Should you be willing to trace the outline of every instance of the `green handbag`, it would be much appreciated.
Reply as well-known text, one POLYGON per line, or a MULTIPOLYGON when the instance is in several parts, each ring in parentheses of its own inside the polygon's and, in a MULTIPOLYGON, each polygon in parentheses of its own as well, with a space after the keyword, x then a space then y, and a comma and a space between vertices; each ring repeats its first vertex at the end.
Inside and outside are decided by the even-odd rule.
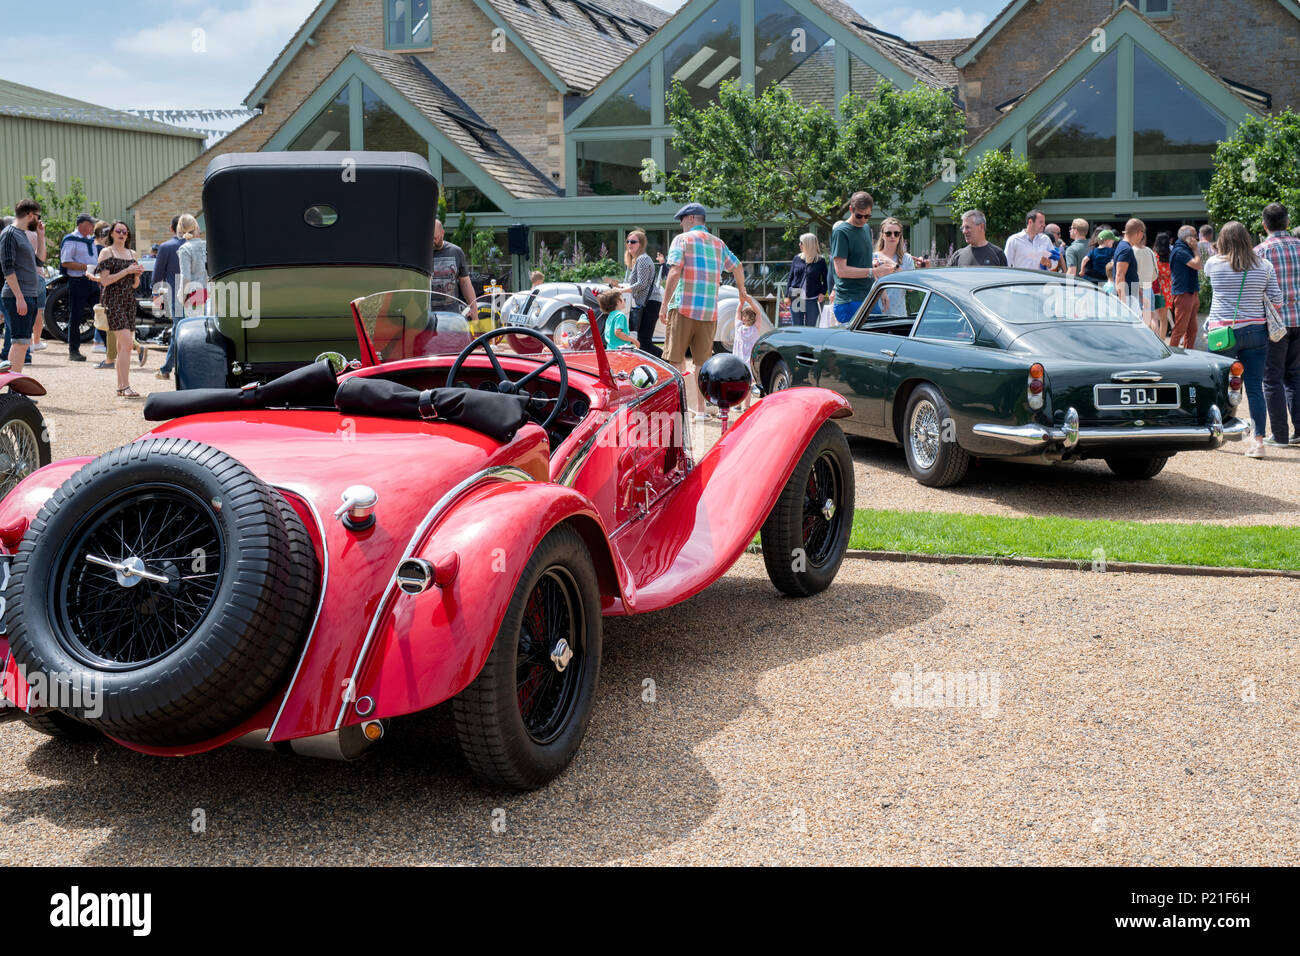
MULTIPOLYGON (((1233 348, 1235 344, 1235 336, 1232 325, 1216 328, 1207 333, 1207 348, 1211 351, 1221 352, 1233 348)), ((1246 279, 1247 274, 1243 271, 1242 283, 1234 308, 1232 318, 1234 322, 1238 310, 1246 279)))

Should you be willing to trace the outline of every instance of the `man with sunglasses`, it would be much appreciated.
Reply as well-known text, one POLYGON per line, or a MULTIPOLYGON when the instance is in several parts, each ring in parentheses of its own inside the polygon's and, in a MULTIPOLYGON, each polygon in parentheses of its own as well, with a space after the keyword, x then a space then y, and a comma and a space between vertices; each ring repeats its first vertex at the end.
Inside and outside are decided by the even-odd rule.
POLYGON ((849 200, 849 215, 847 219, 836 223, 831 232, 829 251, 835 273, 834 292, 834 316, 841 326, 851 321, 869 294, 875 280, 896 271, 896 263, 883 257, 875 261, 871 231, 868 224, 874 205, 873 197, 866 190, 853 193, 849 200))

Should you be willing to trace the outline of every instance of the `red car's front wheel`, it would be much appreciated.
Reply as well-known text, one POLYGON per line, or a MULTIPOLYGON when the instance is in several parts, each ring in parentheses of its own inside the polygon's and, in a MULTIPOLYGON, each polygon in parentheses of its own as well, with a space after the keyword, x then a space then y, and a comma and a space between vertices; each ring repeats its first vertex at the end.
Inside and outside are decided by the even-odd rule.
POLYGON ((492 784, 518 789, 531 789, 542 786, 564 769, 578 750, 593 708, 601 654, 601 598, 591 557, 579 534, 564 525, 551 532, 532 555, 516 587, 485 666, 473 683, 453 701, 459 743, 473 771, 492 784))

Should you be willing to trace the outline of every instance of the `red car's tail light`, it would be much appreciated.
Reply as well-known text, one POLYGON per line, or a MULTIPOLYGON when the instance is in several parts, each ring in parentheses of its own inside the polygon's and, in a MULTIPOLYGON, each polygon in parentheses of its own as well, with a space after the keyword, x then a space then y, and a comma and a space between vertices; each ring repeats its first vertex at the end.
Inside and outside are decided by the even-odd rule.
POLYGON ((0 543, 7 549, 11 551, 17 548, 26 532, 29 525, 28 519, 24 516, 20 516, 12 522, 0 528, 0 543))

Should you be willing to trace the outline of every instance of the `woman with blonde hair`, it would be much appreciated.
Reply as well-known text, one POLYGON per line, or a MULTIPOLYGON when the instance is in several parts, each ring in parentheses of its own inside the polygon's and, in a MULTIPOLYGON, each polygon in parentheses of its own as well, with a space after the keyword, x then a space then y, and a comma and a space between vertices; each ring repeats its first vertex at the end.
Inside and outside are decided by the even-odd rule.
POLYGON ((822 257, 818 237, 810 232, 799 236, 800 251, 792 260, 787 289, 786 303, 791 308, 792 325, 817 326, 821 306, 828 290, 828 274, 826 260, 822 257))
POLYGON ((202 237, 194 215, 184 214, 178 218, 177 234, 186 240, 177 250, 180 269, 183 309, 186 315, 202 315, 207 298, 208 273, 207 268, 206 241, 202 237))
MULTIPOLYGON (((874 260, 886 259, 893 263, 896 270, 912 270, 916 268, 914 259, 907 251, 906 239, 903 234, 903 225, 899 219, 890 216, 882 222, 875 247, 874 260)), ((873 313, 894 316, 906 316, 906 307, 903 295, 892 295, 887 290, 873 309, 873 313)))
POLYGON ((1245 449, 1245 455, 1254 458, 1264 457, 1264 438, 1267 413, 1263 385, 1268 347, 1267 320, 1264 303, 1266 299, 1277 307, 1283 303, 1283 295, 1272 262, 1256 254, 1250 235, 1241 222, 1231 221, 1223 225, 1217 245, 1218 252, 1203 265, 1203 273, 1212 285, 1212 301, 1207 323, 1207 332, 1230 327, 1232 343, 1216 353, 1235 358, 1244 366, 1244 386, 1254 430, 1245 449))
POLYGON ((659 319, 662 300, 662 294, 656 281, 657 268, 647 251, 648 238, 644 228, 634 228, 627 233, 624 261, 627 271, 622 285, 614 287, 614 291, 632 296, 632 313, 629 317, 630 330, 636 332, 638 349, 659 357, 663 352, 653 344, 653 334, 659 319))

